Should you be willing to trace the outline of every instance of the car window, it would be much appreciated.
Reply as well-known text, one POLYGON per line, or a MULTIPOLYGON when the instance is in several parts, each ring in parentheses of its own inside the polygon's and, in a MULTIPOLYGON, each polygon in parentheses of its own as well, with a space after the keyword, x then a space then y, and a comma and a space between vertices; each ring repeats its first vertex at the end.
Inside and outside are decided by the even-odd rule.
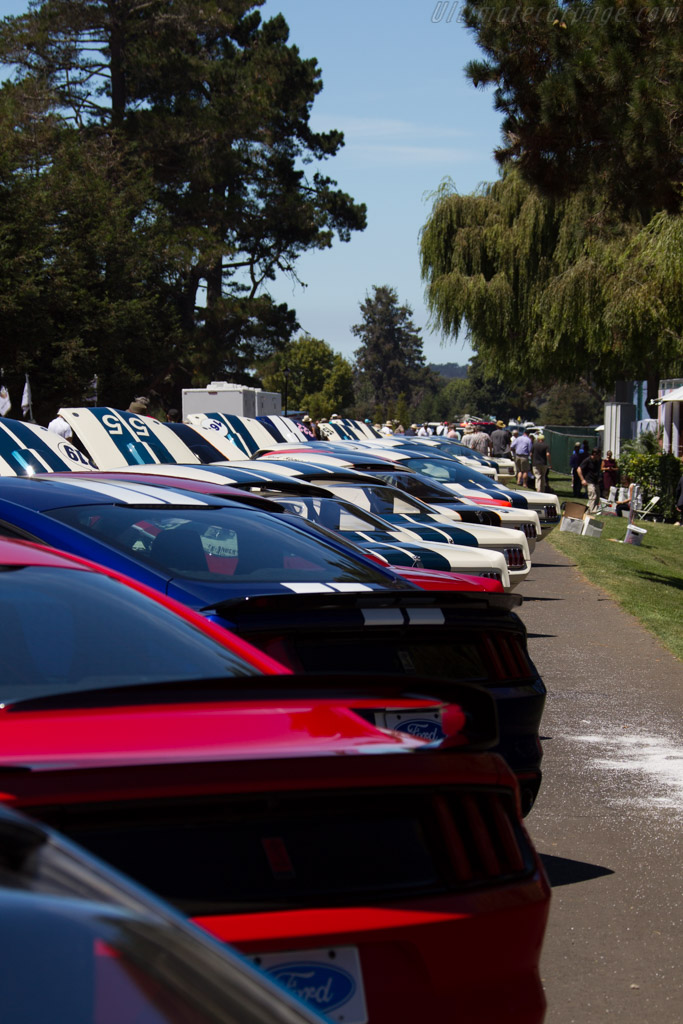
POLYGON ((100 505, 71 507, 54 510, 48 514, 170 576, 213 582, 231 583, 257 581, 280 582, 306 581, 325 582, 357 582, 387 585, 386 576, 321 539, 310 536, 272 514, 242 507, 207 506, 184 509, 167 506, 141 507, 100 505))
POLYGON ((339 497, 380 517, 389 514, 413 514, 428 511, 424 507, 407 496, 396 493, 389 488, 352 485, 334 485, 328 488, 339 497))
POLYGON ((448 481, 455 477, 451 470, 447 465, 435 461, 425 460, 418 460, 410 459, 407 464, 413 469, 430 477, 440 481, 448 481))
POLYGON ((54 567, 26 566, 0 573, 0 646, 3 670, 0 676, 0 701, 6 703, 80 689, 258 674, 257 670, 233 652, 151 598, 103 574, 54 567))
POLYGON ((386 532, 386 524, 377 520, 374 516, 364 514, 362 510, 354 508, 352 504, 332 498, 322 497, 281 497, 277 500, 289 511, 301 516, 308 521, 324 526, 330 529, 345 532, 386 532))

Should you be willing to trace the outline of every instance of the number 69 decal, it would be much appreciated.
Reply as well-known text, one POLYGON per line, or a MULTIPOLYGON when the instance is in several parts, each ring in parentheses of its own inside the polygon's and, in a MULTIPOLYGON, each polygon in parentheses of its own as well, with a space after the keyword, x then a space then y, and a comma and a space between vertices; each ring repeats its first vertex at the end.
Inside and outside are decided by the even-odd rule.
POLYGON ((58 447, 60 452, 67 460, 84 465, 90 466, 91 464, 87 457, 78 449, 74 446, 65 442, 59 442, 58 447))

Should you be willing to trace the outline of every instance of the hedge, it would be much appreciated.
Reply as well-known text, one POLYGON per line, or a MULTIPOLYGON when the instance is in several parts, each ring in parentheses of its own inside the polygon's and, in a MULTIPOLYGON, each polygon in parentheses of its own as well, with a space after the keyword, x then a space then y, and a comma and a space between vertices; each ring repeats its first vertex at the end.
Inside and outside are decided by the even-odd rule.
POLYGON ((677 484, 683 473, 683 462, 673 454, 642 454, 622 452, 619 461, 619 467, 622 480, 624 476, 641 486, 645 503, 658 494, 660 498, 658 512, 666 519, 673 519, 677 516, 674 497, 677 484))

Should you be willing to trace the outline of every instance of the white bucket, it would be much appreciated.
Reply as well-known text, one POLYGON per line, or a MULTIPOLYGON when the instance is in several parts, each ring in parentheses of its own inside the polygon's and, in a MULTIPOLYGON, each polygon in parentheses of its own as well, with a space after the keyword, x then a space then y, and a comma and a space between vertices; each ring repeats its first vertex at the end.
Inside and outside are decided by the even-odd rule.
POLYGON ((628 525, 624 541, 624 543, 636 545, 640 545, 643 537, 648 531, 644 528, 633 525, 628 525))

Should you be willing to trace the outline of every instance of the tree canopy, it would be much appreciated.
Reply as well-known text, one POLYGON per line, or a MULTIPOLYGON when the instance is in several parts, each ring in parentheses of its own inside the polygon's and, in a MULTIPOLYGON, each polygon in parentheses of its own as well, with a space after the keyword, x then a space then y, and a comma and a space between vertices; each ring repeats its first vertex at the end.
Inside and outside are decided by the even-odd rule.
POLYGON ((354 400, 352 365, 322 340, 304 335, 289 344, 270 358, 260 369, 265 390, 286 393, 288 409, 304 410, 314 418, 328 417, 349 407, 354 400))
POLYGON ((456 336, 466 323, 486 373, 520 383, 576 382, 580 377, 606 387, 616 379, 649 379, 676 374, 683 349, 683 262, 680 258, 683 224, 680 215, 660 213, 645 225, 638 218, 622 219, 598 193, 583 189, 564 199, 549 199, 525 182, 518 167, 508 167, 498 181, 462 197, 448 181, 435 194, 431 214, 421 234, 421 262, 427 300, 434 322, 446 335, 456 336))
POLYGON ((647 0, 545 0, 514 6, 503 0, 467 0, 462 10, 462 19, 471 30, 486 59, 470 61, 465 71, 475 86, 493 86, 495 107, 503 113, 503 142, 495 154, 502 165, 514 161, 525 178, 547 195, 562 197, 584 188, 594 189, 618 211, 647 218, 657 211, 680 211, 683 158, 683 77, 680 66, 683 49, 683 18, 680 6, 647 0))
POLYGON ((365 226, 365 210, 315 166, 338 152, 344 141, 339 131, 314 132, 310 125, 311 106, 322 85, 317 61, 302 59, 281 16, 262 22, 258 0, 33 0, 27 13, 0 22, 0 62, 13 65, 14 77, 0 88, 0 310, 10 345, 2 357, 6 372, 43 377, 34 392, 75 399, 96 372, 108 402, 121 403, 142 387, 162 393, 219 376, 253 382, 252 365, 289 340, 297 327, 295 312, 269 299, 268 282, 281 272, 295 274, 297 258, 305 251, 325 248, 365 226))

